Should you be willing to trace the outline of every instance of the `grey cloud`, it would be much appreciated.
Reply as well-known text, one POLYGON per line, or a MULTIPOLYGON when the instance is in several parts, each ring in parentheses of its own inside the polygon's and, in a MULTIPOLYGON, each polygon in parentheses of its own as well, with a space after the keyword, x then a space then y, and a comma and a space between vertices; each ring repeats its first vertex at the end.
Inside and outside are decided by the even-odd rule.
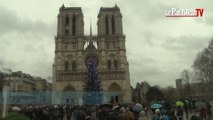
POLYGON ((146 23, 147 24, 153 24, 153 22, 157 22, 160 21, 165 18, 164 14, 166 9, 170 9, 174 7, 178 7, 175 5, 168 5, 161 2, 154 2, 147 0, 142 0, 135 2, 133 2, 130 0, 127 1, 121 4, 122 6, 123 12, 125 16, 127 16, 131 15, 132 16, 130 17, 135 19, 126 18, 126 24, 131 23, 133 21, 137 21, 137 23, 142 23, 143 25, 145 21, 146 23), (142 20, 144 21, 141 21, 142 20))
POLYGON ((192 51, 196 51, 200 50, 200 49, 205 47, 207 45, 207 41, 211 40, 210 39, 210 37, 206 37, 198 36, 190 35, 188 36, 172 37, 168 37, 166 40, 161 43, 162 47, 166 49, 166 50, 179 51, 188 51, 188 50, 192 51))
POLYGON ((213 24, 213 16, 207 16, 206 18, 194 19, 194 20, 196 23, 210 25, 212 28, 213 24))
POLYGON ((32 20, 24 18, 24 19, 19 18, 16 13, 16 12, 9 9, 5 8, 1 6, 0 7, 0 29, 0 35, 7 33, 14 32, 18 32, 19 34, 28 33, 36 35, 38 35, 40 34, 44 36, 51 35, 54 31, 52 26, 51 25, 53 24, 48 24, 41 21, 37 21, 33 22, 32 20))
POLYGON ((173 54, 173 57, 176 58, 175 63, 181 65, 189 65, 189 68, 192 65, 193 61, 195 58, 197 53, 207 46, 208 42, 210 39, 210 37, 199 36, 189 35, 189 36, 171 37, 168 38, 161 43, 161 46, 166 50, 173 54))
POLYGON ((9 63, 4 63, 4 61, 2 61, 1 57, 0 60, 0 71, 3 72, 8 73, 12 73, 12 69, 8 66, 6 65, 9 63))
POLYGON ((151 46, 153 46, 152 38, 153 34, 151 32, 147 31, 145 31, 144 33, 143 31, 145 39, 147 43, 151 46))
POLYGON ((1 42, 0 47, 1 54, 0 55, 1 60, 0 69, 1 71, 12 72, 11 68, 14 71, 21 71, 46 78, 46 76, 50 76, 51 74, 51 64, 53 63, 54 45, 53 38, 54 40, 54 34, 56 30, 56 21, 48 23, 46 23, 42 21, 34 21, 30 19, 22 18, 17 15, 16 12, 1 6, 0 7, 0 42, 1 42))
MULTIPOLYGON (((130 62, 129 61, 130 68, 131 78, 139 82, 144 80, 147 81, 151 82, 151 81, 156 80, 151 78, 159 78, 160 74, 161 75, 165 73, 159 68, 155 66, 156 62, 155 60, 151 58, 141 57, 141 55, 137 54, 130 54, 132 55, 128 57, 128 58, 130 62)), ((135 84, 134 82, 136 81, 131 81, 135 84)))
POLYGON ((207 17, 206 19, 206 23, 209 25, 213 26, 213 17, 207 17))

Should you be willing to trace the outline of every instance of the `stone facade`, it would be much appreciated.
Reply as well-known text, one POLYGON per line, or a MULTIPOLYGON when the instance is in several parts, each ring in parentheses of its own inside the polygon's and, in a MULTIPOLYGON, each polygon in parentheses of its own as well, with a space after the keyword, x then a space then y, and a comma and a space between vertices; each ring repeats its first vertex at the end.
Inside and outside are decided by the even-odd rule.
POLYGON ((1 73, 0 71, 0 80, 1 84, 0 99, 0 103, 3 102, 3 94, 7 95, 7 103, 10 104, 50 104, 51 102, 51 92, 52 84, 46 80, 39 77, 34 77, 29 74, 24 73, 20 71, 16 72, 8 73, 1 73))
MULTIPOLYGON (((123 33, 122 20, 122 16, 120 10, 117 5, 111 8, 107 8, 101 7, 98 15, 98 19, 97 26, 98 30, 97 35, 92 35, 92 32, 90 30, 90 36, 84 35, 84 19, 81 7, 66 7, 62 5, 59 10, 58 19, 57 35, 55 38, 55 55, 53 67, 53 94, 57 91, 70 91, 75 92, 81 94, 84 90, 84 83, 85 77, 87 70, 87 62, 89 59, 93 59, 96 61, 98 72, 100 76, 102 90, 106 93, 109 92, 115 92, 119 94, 115 95, 109 96, 111 99, 115 99, 119 102, 131 102, 130 74, 129 76, 129 65, 127 60, 125 42, 125 36, 123 33)), ((77 103, 81 104, 82 102, 80 94, 77 99, 77 103)), ((103 102, 109 102, 109 98, 105 98, 103 102)), ((53 100, 57 100, 54 97, 53 100)))
POLYGON ((146 95, 150 87, 149 83, 145 81, 144 82, 138 83, 136 85, 135 89, 132 91, 134 91, 133 94, 134 92, 133 97, 133 101, 135 102, 144 103, 146 100, 146 95))
POLYGON ((7 81, 8 90, 12 92, 34 92, 38 91, 36 92, 43 91, 51 91, 52 86, 51 83, 46 80, 39 77, 34 77, 29 74, 23 73, 20 71, 16 72, 13 72, 10 74, 5 75, 4 79, 6 83, 7 81))

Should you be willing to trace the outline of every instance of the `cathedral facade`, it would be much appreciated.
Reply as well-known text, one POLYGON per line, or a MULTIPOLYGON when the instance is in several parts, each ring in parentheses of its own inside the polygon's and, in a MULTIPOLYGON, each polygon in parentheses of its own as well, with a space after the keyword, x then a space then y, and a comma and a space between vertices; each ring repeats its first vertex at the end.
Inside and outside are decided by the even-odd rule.
POLYGON ((103 94, 103 103, 112 102, 119 102, 123 103, 131 101, 131 91, 130 82, 129 65, 127 60, 125 42, 125 36, 123 33, 122 19, 122 15, 118 6, 111 7, 109 8, 101 7, 98 14, 97 29, 97 35, 92 35, 92 32, 88 36, 84 34, 84 18, 81 7, 66 7, 62 5, 59 10, 58 18, 57 31, 57 35, 55 38, 55 56, 53 66, 53 77, 52 92, 53 90, 52 101, 54 103, 71 103, 82 104, 82 94, 84 91, 86 73, 88 72, 87 65, 88 61, 92 59, 96 62, 97 68, 100 78, 101 83, 101 87, 103 94), (65 93, 70 92, 71 93, 64 96, 59 93, 65 93))

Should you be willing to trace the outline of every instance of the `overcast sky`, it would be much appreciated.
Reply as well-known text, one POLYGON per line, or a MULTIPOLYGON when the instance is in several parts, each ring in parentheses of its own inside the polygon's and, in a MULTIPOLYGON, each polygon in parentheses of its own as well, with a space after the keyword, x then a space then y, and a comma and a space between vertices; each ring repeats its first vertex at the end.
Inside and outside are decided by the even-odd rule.
POLYGON ((96 30, 97 17, 100 7, 113 7, 116 3, 120 8, 123 17, 123 27, 126 38, 127 55, 130 67, 131 83, 135 87, 136 82, 147 81, 152 85, 168 86, 169 85, 175 86, 175 79, 179 78, 180 74, 183 69, 190 69, 192 65, 197 53, 207 46, 208 42, 213 36, 213 0, 0 0, 0 70, 9 68, 13 71, 20 71, 45 78, 52 75, 52 67, 54 56, 54 37, 56 33, 57 16, 59 7, 64 3, 66 7, 82 7, 84 16, 85 28, 85 34, 89 34, 89 26, 90 20, 92 21, 94 34, 96 34, 97 28, 96 30), (195 18, 167 18, 164 14, 165 10, 173 8, 194 9, 199 7, 204 8, 204 13, 203 17, 195 18))

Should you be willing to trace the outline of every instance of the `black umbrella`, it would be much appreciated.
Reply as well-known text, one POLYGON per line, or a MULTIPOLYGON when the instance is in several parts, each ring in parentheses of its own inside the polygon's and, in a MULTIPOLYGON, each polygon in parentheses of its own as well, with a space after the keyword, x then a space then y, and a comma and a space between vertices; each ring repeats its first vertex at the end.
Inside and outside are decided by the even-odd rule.
POLYGON ((103 104, 99 106, 101 109, 112 109, 113 106, 110 104, 103 104))

